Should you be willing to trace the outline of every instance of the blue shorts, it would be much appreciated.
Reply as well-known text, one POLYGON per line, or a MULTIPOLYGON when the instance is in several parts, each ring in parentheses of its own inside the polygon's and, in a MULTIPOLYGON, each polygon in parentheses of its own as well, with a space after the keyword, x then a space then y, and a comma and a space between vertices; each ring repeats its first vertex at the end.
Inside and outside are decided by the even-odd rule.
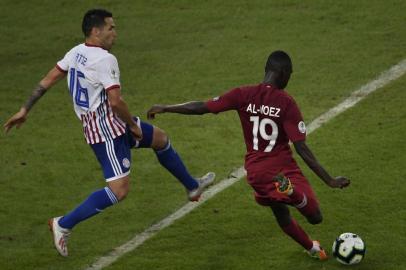
POLYGON ((92 148, 102 168, 104 176, 107 182, 115 180, 126 176, 130 173, 131 161, 131 148, 149 148, 151 145, 153 137, 153 126, 145 122, 142 122, 138 117, 134 117, 134 119, 142 130, 143 138, 141 141, 136 141, 127 127, 126 133, 112 140, 90 145, 92 148))

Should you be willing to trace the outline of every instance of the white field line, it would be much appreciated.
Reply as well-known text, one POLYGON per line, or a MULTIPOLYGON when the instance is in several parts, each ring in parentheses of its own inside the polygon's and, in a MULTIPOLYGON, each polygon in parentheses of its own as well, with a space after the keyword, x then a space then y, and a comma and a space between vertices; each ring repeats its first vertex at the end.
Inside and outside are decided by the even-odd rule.
MULTIPOLYGON (((110 265, 123 255, 134 250, 141 245, 147 240, 163 229, 169 226, 177 220, 181 218, 220 192, 237 182, 246 175, 244 168, 240 167, 232 173, 228 178, 221 181, 207 190, 202 196, 198 202, 191 202, 187 203, 182 207, 164 219, 148 228, 143 232, 134 236, 130 241, 116 248, 108 254, 99 258, 85 270, 97 270, 110 265)), ((307 134, 309 134, 316 130, 339 114, 352 107, 371 93, 380 88, 397 79, 406 73, 406 58, 399 63, 383 73, 377 78, 351 93, 349 97, 339 104, 326 112, 317 118, 308 125, 307 134)))

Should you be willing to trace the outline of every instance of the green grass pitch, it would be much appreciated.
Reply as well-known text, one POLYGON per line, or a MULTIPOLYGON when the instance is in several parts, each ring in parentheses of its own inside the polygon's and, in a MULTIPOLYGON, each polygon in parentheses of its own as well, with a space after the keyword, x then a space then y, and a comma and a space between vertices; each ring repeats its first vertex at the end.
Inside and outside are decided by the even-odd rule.
MULTIPOLYGON (((213 1, 115 1, 101 0, 96 4, 112 11, 117 25, 118 37, 113 52, 119 60, 124 97, 133 113, 144 118, 146 110, 154 103, 169 103, 208 99, 236 86, 261 82, 266 58, 274 49, 283 49, 291 54, 294 70, 288 89, 300 106, 307 123, 338 103, 351 93, 406 57, 406 2, 401 0, 315 1, 288 0, 284 1, 213 1)), ((147 150, 133 151, 132 190, 127 200, 76 227, 69 242, 70 258, 61 258, 54 250, 46 223, 48 218, 66 213, 87 197, 90 192, 105 185, 103 177, 93 153, 84 141, 80 124, 73 112, 66 84, 61 82, 42 98, 32 111, 26 124, 8 135, 0 134, 0 269, 84 269, 97 259, 179 208, 187 201, 184 190, 156 161, 153 153, 147 150)), ((353 269, 406 269, 404 254, 406 216, 405 203, 406 155, 404 149, 406 126, 406 77, 402 76, 310 135, 308 143, 322 164, 334 175, 341 174, 350 177, 353 183, 347 190, 333 190, 327 187, 301 163, 318 196, 324 216, 323 224, 311 226, 292 209, 295 216, 312 237, 319 239, 329 251, 335 237, 346 231, 357 233, 366 241, 367 251, 365 260, 353 269)), ((333 259, 323 263, 309 259, 299 246, 281 232, 269 210, 255 204, 250 187, 242 180, 146 242, 139 248, 121 258, 107 269, 329 269, 347 269, 333 259)), ((96 5, 93 1, 16 1, 2 0, 0 23, 1 48, 0 53, 0 122, 4 123, 25 101, 40 78, 72 47, 83 40, 80 25, 83 13, 96 5)), ((166 131, 192 174, 198 176, 212 170, 216 172, 219 180, 226 178, 229 173, 243 164, 244 145, 236 113, 225 113, 217 116, 209 115, 202 116, 160 115, 152 122, 166 131)))

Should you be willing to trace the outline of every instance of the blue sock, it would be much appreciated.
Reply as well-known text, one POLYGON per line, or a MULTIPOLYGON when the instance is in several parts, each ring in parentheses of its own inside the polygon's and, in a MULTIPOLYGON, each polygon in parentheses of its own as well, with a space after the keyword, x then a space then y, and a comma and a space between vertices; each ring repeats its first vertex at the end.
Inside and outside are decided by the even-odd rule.
POLYGON ((76 224, 93 216, 97 214, 106 208, 118 202, 117 198, 111 190, 107 186, 105 188, 98 190, 93 193, 81 204, 75 209, 71 212, 63 217, 59 221, 59 225, 63 228, 72 229, 76 224))
POLYGON ((180 157, 172 147, 169 140, 165 148, 161 150, 155 151, 160 164, 164 167, 174 176, 181 182, 186 189, 190 190, 197 189, 198 185, 197 181, 190 175, 182 161, 180 157))

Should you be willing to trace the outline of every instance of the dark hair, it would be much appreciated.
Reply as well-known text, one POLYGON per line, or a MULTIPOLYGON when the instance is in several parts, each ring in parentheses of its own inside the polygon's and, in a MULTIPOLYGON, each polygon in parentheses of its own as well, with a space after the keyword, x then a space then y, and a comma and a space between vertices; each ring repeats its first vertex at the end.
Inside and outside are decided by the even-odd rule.
POLYGON ((283 51, 279 50, 271 53, 266 63, 265 68, 265 73, 266 73, 271 70, 276 72, 287 71, 291 72, 292 70, 292 64, 291 59, 287 53, 283 51))
POLYGON ((105 25, 105 18, 113 17, 112 13, 106 10, 102 9, 92 9, 87 11, 83 18, 82 25, 82 30, 86 38, 87 37, 89 36, 93 27, 100 27, 104 25, 105 25))

